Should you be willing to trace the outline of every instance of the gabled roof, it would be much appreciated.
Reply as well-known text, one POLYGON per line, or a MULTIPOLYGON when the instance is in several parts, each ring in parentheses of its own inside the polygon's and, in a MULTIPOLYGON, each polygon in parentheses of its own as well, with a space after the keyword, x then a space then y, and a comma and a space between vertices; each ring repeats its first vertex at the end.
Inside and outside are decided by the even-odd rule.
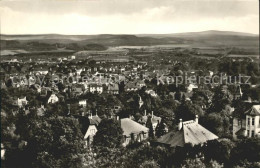
POLYGON ((175 132, 176 131, 172 131, 168 133, 158 139, 157 142, 164 144, 171 146, 169 147, 179 146, 183 147, 185 143, 184 136, 182 132, 181 131, 175 132))
POLYGON ((138 88, 136 85, 137 84, 132 81, 129 81, 129 82, 125 84, 125 89, 130 89, 135 88, 133 89, 138 88))
POLYGON ((108 86, 108 90, 111 91, 118 91, 119 89, 119 88, 118 84, 116 84, 112 83, 114 84, 109 84, 108 86))
POLYGON ((123 135, 128 136, 130 136, 132 134, 136 134, 142 132, 146 132, 146 134, 149 130, 148 128, 128 118, 123 118, 125 119, 121 119, 120 122, 122 124, 120 124, 123 131, 123 135))
POLYGON ((256 116, 260 116, 260 105, 253 105, 252 108, 245 112, 246 115, 256 116))
POLYGON ((98 126, 101 121, 101 118, 98 116, 91 116, 90 118, 89 116, 90 125, 94 125, 98 126))
POLYGON ((165 144, 171 146, 169 147, 179 146, 183 147, 185 143, 190 143, 193 145, 195 145, 207 142, 207 141, 217 139, 218 137, 214 134, 199 124, 194 121, 195 120, 192 120, 184 122, 183 123, 182 129, 176 132, 172 131, 166 134, 157 140, 157 142, 165 144))
POLYGON ((151 117, 151 120, 152 124, 160 122, 159 123, 161 122, 161 117, 158 117, 154 115, 153 116, 149 114, 147 115, 145 115, 141 117, 140 122, 145 123, 146 123, 149 117, 151 117))

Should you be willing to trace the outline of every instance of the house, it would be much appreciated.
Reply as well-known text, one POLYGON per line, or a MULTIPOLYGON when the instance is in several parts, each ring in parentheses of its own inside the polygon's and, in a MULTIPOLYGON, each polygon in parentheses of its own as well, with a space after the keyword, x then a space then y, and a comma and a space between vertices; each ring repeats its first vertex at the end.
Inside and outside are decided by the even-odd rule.
POLYGON ((243 93, 242 92, 241 87, 238 85, 236 88, 233 98, 236 99, 234 100, 242 98, 243 93))
POLYGON ((119 85, 114 83, 112 83, 108 85, 107 93, 108 92, 110 94, 119 94, 119 85))
POLYGON ((85 99, 83 100, 79 100, 79 106, 86 107, 87 105, 87 100, 85 99))
POLYGON ((146 127, 134 121, 129 118, 122 118, 124 119, 120 119, 120 125, 123 131, 124 140, 123 145, 124 146, 126 146, 131 143, 136 142, 140 142, 148 138, 148 133, 149 129, 146 127))
POLYGON ((81 75, 81 72, 86 70, 83 68, 82 70, 82 68, 80 69, 76 69, 76 75, 81 75))
POLYGON ((42 106, 39 108, 37 108, 37 116, 44 116, 45 112, 45 108, 44 105, 40 105, 42 106))
POLYGON ((74 96, 79 96, 83 94, 84 92, 83 87, 81 86, 77 86, 72 88, 72 92, 74 96))
POLYGON ((28 101, 27 102, 26 97, 20 99, 19 97, 17 100, 17 105, 20 107, 27 105, 28 101))
POLYGON ((47 98, 47 102, 48 104, 51 103, 52 104, 58 102, 59 100, 58 96, 56 94, 52 94, 47 98))
POLYGON ((145 92, 153 97, 157 97, 158 96, 154 90, 146 90, 145 92))
POLYGON ((243 112, 241 116, 236 115, 236 114, 234 111, 233 126, 232 132, 234 138, 243 137, 260 137, 260 105, 251 105, 251 107, 244 112, 243 112))
POLYGON ((97 114, 94 116, 92 116, 92 112, 88 118, 89 120, 89 124, 86 132, 84 136, 84 138, 86 146, 88 146, 93 142, 93 138, 98 130, 97 129, 98 126, 101 121, 101 120, 97 114))
POLYGON ((140 89, 143 87, 147 86, 146 85, 144 81, 145 80, 139 80, 136 82, 136 86, 140 89))
POLYGON ((195 120, 191 120, 183 122, 181 118, 180 121, 178 125, 178 128, 177 133, 175 130, 171 131, 168 133, 157 139, 157 143, 162 144, 169 147, 177 147, 175 146, 183 147, 185 144, 190 143, 194 146, 195 145, 201 144, 205 143, 210 140, 218 139, 218 137, 214 134, 202 126, 198 123, 198 116, 196 116, 195 120))
POLYGON ((89 87, 89 92, 93 93, 97 93, 101 94, 103 91, 103 86, 99 84, 90 84, 89 87))
POLYGON ((194 89, 198 89, 198 86, 195 84, 189 84, 189 86, 187 88, 187 92, 190 93, 192 91, 194 91, 194 89))
POLYGON ((130 81, 127 83, 126 82, 125 88, 124 86, 125 91, 134 91, 138 90, 138 88, 134 82, 130 81))
POLYGON ((138 122, 142 124, 142 125, 146 125, 147 122, 150 117, 151 119, 152 125, 153 127, 154 132, 157 126, 161 121, 161 117, 158 117, 153 114, 153 112, 152 110, 152 114, 148 114, 147 116, 146 111, 145 109, 145 113, 144 116, 141 117, 138 122))

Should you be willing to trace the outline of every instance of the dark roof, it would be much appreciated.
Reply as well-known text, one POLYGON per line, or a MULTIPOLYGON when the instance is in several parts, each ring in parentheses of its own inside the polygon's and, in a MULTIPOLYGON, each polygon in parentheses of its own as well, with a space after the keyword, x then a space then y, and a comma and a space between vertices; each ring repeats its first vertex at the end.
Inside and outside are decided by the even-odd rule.
POLYGON ((175 133, 173 131, 166 134, 158 139, 157 142, 160 143, 168 145, 171 147, 179 146, 183 147, 185 143, 190 143, 193 145, 195 145, 207 142, 209 140, 217 139, 218 137, 214 134, 199 124, 194 121, 195 120, 191 120, 189 121, 183 122, 182 127, 183 128, 175 133))
POLYGON ((244 136, 244 131, 247 129, 243 128, 242 128, 234 134, 238 135, 236 136, 244 136))
POLYGON ((157 142, 164 144, 171 147, 178 146, 179 146, 183 147, 185 143, 184 136, 182 132, 181 131, 175 132, 176 131, 172 131, 168 133, 158 139, 157 142))
POLYGON ((98 116, 90 116, 89 119, 90 125, 94 125, 98 126, 101 121, 101 118, 98 116))
POLYGON ((256 116, 260 116, 260 105, 253 105, 252 108, 245 112, 246 115, 256 116))
POLYGON ((77 115, 73 115, 74 118, 78 119, 79 123, 80 129, 83 135, 85 135, 86 131, 88 130, 90 123, 89 119, 85 116, 77 115))

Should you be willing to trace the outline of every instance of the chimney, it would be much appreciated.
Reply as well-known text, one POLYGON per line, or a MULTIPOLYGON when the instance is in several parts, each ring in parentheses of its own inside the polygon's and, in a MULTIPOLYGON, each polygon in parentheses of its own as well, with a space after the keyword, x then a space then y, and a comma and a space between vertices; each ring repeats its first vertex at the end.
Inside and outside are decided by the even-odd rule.
POLYGON ((116 117, 119 122, 119 116, 116 117))
POLYGON ((97 108, 96 111, 96 116, 98 116, 97 113, 97 108))
POLYGON ((181 130, 182 128, 183 122, 182 124, 182 119, 179 119, 178 130, 181 130))
POLYGON ((145 117, 147 115, 146 110, 145 108, 145 115, 144 113, 145 117))
POLYGON ((152 112, 152 119, 153 117, 153 110, 152 112))
POLYGON ((195 121, 198 125, 198 115, 196 115, 195 117, 195 121))
POLYGON ((92 111, 90 114, 90 119, 92 119, 92 111))

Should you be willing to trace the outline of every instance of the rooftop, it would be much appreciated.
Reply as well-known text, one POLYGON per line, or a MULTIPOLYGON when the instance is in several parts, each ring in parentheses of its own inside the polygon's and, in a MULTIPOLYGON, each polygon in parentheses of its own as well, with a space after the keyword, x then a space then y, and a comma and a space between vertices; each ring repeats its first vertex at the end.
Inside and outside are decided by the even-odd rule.
POLYGON ((160 143, 169 145, 171 147, 179 146, 183 147, 185 143, 190 143, 193 145, 201 144, 207 142, 207 141, 217 139, 218 137, 214 134, 199 124, 194 121, 195 120, 191 120, 182 123, 182 129, 176 132, 174 131, 172 131, 159 138, 159 139, 156 141, 160 143))
POLYGON ((260 105, 253 105, 252 108, 245 112, 246 115, 256 116, 260 116, 260 105))
POLYGON ((134 134, 142 132, 148 132, 149 130, 148 128, 128 118, 125 118, 120 120, 121 124, 121 127, 124 133, 122 134, 128 136, 129 136, 133 133, 134 134))

